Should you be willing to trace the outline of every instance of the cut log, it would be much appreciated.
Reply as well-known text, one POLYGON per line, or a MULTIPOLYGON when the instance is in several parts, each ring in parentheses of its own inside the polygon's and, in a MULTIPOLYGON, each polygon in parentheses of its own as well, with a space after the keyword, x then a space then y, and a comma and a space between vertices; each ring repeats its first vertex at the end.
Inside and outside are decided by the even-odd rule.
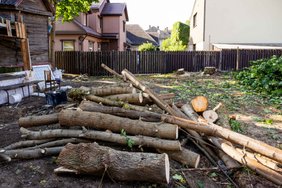
POLYGON ((122 107, 128 109, 140 111, 147 112, 149 111, 144 107, 133 105, 120 101, 115 101, 100 97, 93 95, 89 95, 85 97, 87 98, 86 99, 97 103, 101 103, 105 105, 112 106, 122 107))
POLYGON ((129 119, 102 113, 96 112, 77 111, 69 110, 65 110, 60 112, 59 117, 59 121, 60 125, 65 126, 80 126, 91 127, 96 129, 105 130, 110 130, 114 132, 120 133, 123 128, 126 133, 134 135, 140 135, 171 139, 178 139, 178 126, 172 124, 164 123, 159 123, 145 122, 138 120, 133 120, 129 119))
POLYGON ((199 113, 200 112, 205 112, 203 111, 207 110, 208 106, 208 101, 206 97, 202 96, 198 96, 196 97, 193 99, 192 99, 191 103, 194 110, 194 111, 199 113))
POLYGON ((197 122, 199 117, 198 115, 192 108, 189 104, 184 104, 181 108, 184 113, 192 120, 196 122, 197 122))
POLYGON ((162 115, 162 120, 165 122, 178 125, 182 128, 187 129, 191 129, 211 136, 218 137, 225 139, 232 142, 233 143, 239 144, 254 151, 274 160, 278 162, 282 163, 282 150, 279 149, 269 145, 263 142, 256 140, 244 135, 237 133, 225 128, 219 126, 215 124, 199 122, 197 122, 185 119, 172 116, 164 115, 162 115))
MULTIPOLYGON (((205 122, 205 119, 204 119, 195 112, 189 104, 186 104, 182 106, 182 109, 187 116, 191 119, 195 121, 201 122, 205 122)), ((239 165, 235 160, 231 158, 223 152, 219 151, 218 153, 219 158, 223 161, 227 168, 235 168, 239 167, 239 165)), ((211 150, 203 145, 202 147, 206 148, 206 149, 211 156, 214 152, 210 151, 211 150)), ((213 158, 215 158, 214 156, 213 158)))
POLYGON ((92 87, 90 92, 93 96, 94 95, 102 97, 111 95, 124 94, 128 94, 137 93, 134 90, 136 89, 132 87, 122 87, 114 86, 116 87, 110 86, 112 87, 107 86, 109 87, 96 88, 92 87))
POLYGON ((12 144, 3 148, 5 150, 11 150, 20 148, 31 147, 45 143, 52 141, 54 140, 52 139, 47 139, 45 140, 32 140, 20 141, 12 144))
POLYGON ((82 101, 80 105, 79 104, 79 109, 83 110, 84 111, 94 112, 98 112, 106 114, 116 115, 117 116, 124 117, 132 119, 141 119, 142 121, 155 122, 160 122, 161 120, 161 114, 150 112, 144 112, 133 110, 129 110, 118 107, 113 107, 103 106, 98 104, 94 102, 88 101, 82 101))
POLYGON ((259 154, 255 154, 251 152, 249 152, 239 148, 236 148, 237 151, 245 155, 251 159, 255 160, 260 163, 269 168, 273 169, 273 170, 282 172, 282 168, 279 168, 279 163, 276 162, 270 159, 259 154))
POLYGON ((204 74, 207 74, 212 75, 216 72, 216 68, 214 67, 205 67, 204 70, 204 74))
POLYGON ((106 147, 100 146, 96 143, 89 144, 79 144, 77 145, 69 144, 63 149, 58 158, 58 164, 63 167, 84 174, 102 175, 106 171, 112 179, 120 181, 145 181, 157 183, 169 183, 170 176, 169 171, 170 166, 167 154, 160 154, 129 152, 119 151, 106 147))
POLYGON ((217 113, 216 114, 216 110, 220 108, 222 104, 223 103, 219 103, 213 110, 207 110, 203 112, 203 116, 206 121, 207 119, 207 122, 214 123, 219 117, 217 113))
POLYGON ((126 145, 128 144, 128 140, 132 141, 134 146, 152 147, 153 148, 160 149, 177 151, 181 150, 181 146, 179 142, 180 141, 172 140, 167 140, 155 138, 144 136, 123 136, 119 134, 109 133, 110 132, 93 131, 71 130, 64 129, 60 129, 41 131, 30 131, 24 128, 21 128, 20 131, 22 133, 22 137, 25 138, 31 139, 66 138, 82 138, 96 140, 111 142, 126 145))
POLYGON ((69 143, 85 143, 90 142, 90 140, 75 138, 68 138, 70 139, 65 139, 57 140, 53 141, 38 145, 32 147, 24 148, 25 149, 29 149, 29 150, 41 148, 44 149, 44 148, 48 148, 60 146, 64 146, 69 143))
POLYGON ((18 121, 20 127, 26 127, 24 128, 39 126, 48 125, 58 123, 58 114, 56 113, 54 114, 45 115, 39 116, 33 116, 23 117, 19 119, 19 123, 18 121))
POLYGON ((236 149, 225 142, 219 139, 215 139, 217 140, 213 140, 213 143, 217 145, 217 147, 221 148, 224 152, 237 161, 242 164, 247 166, 259 174, 263 176, 269 180, 279 185, 282 185, 282 175, 272 170, 257 162, 257 161, 250 158, 244 154, 237 151, 236 149))
MULTIPOLYGON (((110 95, 105 97, 105 98, 116 101, 121 101, 126 102, 131 104, 140 105, 144 105, 149 104, 150 106, 153 102, 150 98, 149 96, 142 96, 142 100, 140 102, 140 94, 134 93, 136 94, 132 94, 132 93, 130 94, 126 94, 110 95)), ((160 94, 158 95, 161 99, 165 100, 169 100, 173 98, 175 95, 176 94, 169 93, 167 94, 160 94)))
POLYGON ((200 160, 200 155, 187 149, 183 147, 182 147, 181 151, 170 151, 162 150, 158 149, 157 151, 160 153, 164 153, 168 154, 169 158, 170 158, 183 164, 183 165, 187 165, 194 168, 197 168, 199 164, 200 160))
POLYGON ((46 156, 58 155, 62 149, 64 147, 55 147, 51 148, 37 149, 31 150, 27 149, 15 150, 8 150, 3 153, 3 154, 8 156, 12 159, 29 159, 40 158, 46 156))
POLYGON ((118 74, 117 72, 106 65, 102 63, 101 66, 103 68, 107 71, 115 76, 122 78, 122 75, 118 74))
POLYGON ((207 119, 207 122, 214 123, 218 118, 219 117, 217 113, 213 110, 207 110, 203 112, 203 116, 206 121, 207 119))
POLYGON ((180 68, 182 69, 178 69, 176 72, 177 75, 181 75, 186 73, 185 72, 184 68, 180 68))
POLYGON ((140 99, 139 94, 121 94, 117 95, 112 95, 105 97, 105 98, 115 101, 121 101, 126 102, 130 104, 140 105, 143 106, 147 104, 152 104, 152 100, 151 100, 148 98, 142 97, 142 101, 140 101, 140 99))
POLYGON ((160 98, 158 96, 154 91, 149 88, 147 88, 144 84, 137 80, 135 76, 127 70, 125 68, 122 72, 122 74, 126 79, 130 80, 134 87, 135 87, 148 94, 157 106, 164 110, 172 115, 177 115, 173 109, 166 103, 160 98))

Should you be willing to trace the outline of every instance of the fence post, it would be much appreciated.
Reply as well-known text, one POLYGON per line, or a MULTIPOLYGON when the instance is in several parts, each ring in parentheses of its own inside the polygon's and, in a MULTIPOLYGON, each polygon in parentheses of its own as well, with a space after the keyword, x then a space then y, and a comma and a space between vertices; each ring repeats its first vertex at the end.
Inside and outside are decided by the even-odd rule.
POLYGON ((239 46, 238 48, 237 46, 237 50, 236 63, 236 71, 239 70, 240 54, 239 46))
POLYGON ((137 57, 136 55, 137 61, 136 60, 137 65, 137 72, 139 75, 140 69, 140 52, 138 51, 136 51, 137 57))

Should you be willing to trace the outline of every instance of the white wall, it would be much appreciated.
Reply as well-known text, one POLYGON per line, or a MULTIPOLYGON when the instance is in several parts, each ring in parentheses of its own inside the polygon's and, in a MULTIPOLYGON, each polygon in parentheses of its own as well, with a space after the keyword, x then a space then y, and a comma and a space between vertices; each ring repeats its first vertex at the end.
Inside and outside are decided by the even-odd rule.
MULTIPOLYGON (((206 18, 205 33, 204 50, 211 50, 212 43, 282 43, 282 10, 281 12, 282 4, 282 0, 206 0, 206 18)), ((198 0, 200 4, 204 0, 198 0)), ((197 30, 191 32, 192 35, 197 30)), ((197 34, 195 38, 198 38, 197 34)))
POLYGON ((196 48, 198 49, 199 43, 202 43, 204 39, 203 33, 204 27, 204 0, 195 0, 194 9, 191 15, 190 20, 190 40, 191 38, 193 39, 189 41, 189 49, 193 49, 193 44, 196 44, 196 48), (193 17, 197 12, 197 25, 198 26, 194 27, 193 17))

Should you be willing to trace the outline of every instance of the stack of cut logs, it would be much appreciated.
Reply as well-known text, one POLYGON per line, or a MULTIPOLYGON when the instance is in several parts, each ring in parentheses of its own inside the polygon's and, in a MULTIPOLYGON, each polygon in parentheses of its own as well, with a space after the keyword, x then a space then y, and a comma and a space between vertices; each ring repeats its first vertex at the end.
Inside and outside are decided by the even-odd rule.
POLYGON ((3 148, 0 152, 0 157, 8 161, 19 158, 23 159, 34 158, 50 155, 59 155, 57 160, 60 167, 55 169, 55 173, 102 174, 106 171, 114 180, 129 181, 145 181, 163 183, 169 183, 170 175, 170 159, 197 169, 200 159, 200 155, 185 148, 185 142, 181 142, 178 138, 179 133, 185 134, 216 167, 221 160, 224 164, 226 169, 237 168, 240 164, 245 165, 280 186, 282 182, 281 168, 282 158, 282 151, 276 148, 259 141, 214 124, 218 117, 215 111, 219 108, 220 104, 212 110, 207 110, 208 102, 206 98, 201 96, 197 97, 187 104, 177 106, 167 101, 173 98, 175 94, 157 94, 141 82, 131 73, 127 69, 123 70, 121 75, 103 64, 105 69, 129 83, 131 87, 80 88, 85 95, 83 100, 77 108, 65 109, 56 114, 20 118, 19 122, 21 135, 25 140, 3 148), (109 147, 111 142, 128 147, 136 146, 142 148, 154 148, 156 153, 121 151, 109 147), (52 124, 57 124, 60 128, 35 131, 31 128, 52 124), (154 104, 159 107, 163 113, 149 111, 148 106, 154 104), (97 143, 108 144, 107 147, 97 143))

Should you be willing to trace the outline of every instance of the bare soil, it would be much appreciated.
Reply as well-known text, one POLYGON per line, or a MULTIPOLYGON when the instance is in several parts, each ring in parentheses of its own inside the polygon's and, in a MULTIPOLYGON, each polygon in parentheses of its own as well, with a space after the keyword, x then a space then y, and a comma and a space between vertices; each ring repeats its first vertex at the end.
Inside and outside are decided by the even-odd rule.
MULTIPOLYGON (((161 185, 153 183, 133 182, 113 182, 107 175, 102 181, 100 177, 80 175, 72 176, 57 176, 52 171, 59 166, 56 165, 56 157, 46 157, 41 159, 27 160, 19 160, 8 163, 0 162, 0 188, 19 187, 37 188, 38 187, 99 187, 146 187, 150 188, 161 187, 190 187, 213 187, 233 187, 221 171, 214 168, 205 156, 201 155, 200 170, 190 169, 175 162, 171 163, 171 182, 169 185, 161 185), (172 178, 175 174, 183 176, 184 181, 172 178)), ((270 106, 260 105, 255 104, 254 108, 245 107, 243 112, 241 107, 240 109, 233 111, 224 106, 219 110, 220 120, 218 123, 224 126, 229 126, 226 117, 231 114, 235 114, 242 125, 245 134, 266 142, 276 147, 280 147, 281 141, 282 121, 278 121, 282 111, 270 106), (274 120, 274 123, 270 126, 254 121, 252 117, 266 117, 262 109, 268 109, 278 116, 278 120, 274 120)), ((45 98, 35 96, 26 98, 18 104, 12 105, 4 105, 0 106, 0 148, 4 147, 10 144, 21 140, 19 129, 17 122, 20 117, 31 115, 39 115, 52 113, 57 110, 50 106, 46 106, 46 102, 45 98)), ((241 187, 277 187, 276 185, 246 168, 242 168, 227 172, 234 181, 241 187)), ((172 85, 179 85, 192 78, 160 78, 145 76, 147 77, 140 77, 145 83, 158 92, 169 92, 172 85)), ((109 78, 96 78, 89 81, 74 82, 70 80, 65 80, 64 85, 72 85, 73 87, 88 86, 96 86, 118 84, 122 84, 115 79, 109 78)), ((201 154, 195 147, 188 142, 186 147, 201 154)), ((223 79, 219 76, 206 79, 211 79, 219 80, 223 79)), ((185 102, 184 100, 179 98, 179 101, 185 102)), ((187 97, 187 101, 191 100, 187 97)), ((267 117, 271 116, 270 113, 267 117)))

